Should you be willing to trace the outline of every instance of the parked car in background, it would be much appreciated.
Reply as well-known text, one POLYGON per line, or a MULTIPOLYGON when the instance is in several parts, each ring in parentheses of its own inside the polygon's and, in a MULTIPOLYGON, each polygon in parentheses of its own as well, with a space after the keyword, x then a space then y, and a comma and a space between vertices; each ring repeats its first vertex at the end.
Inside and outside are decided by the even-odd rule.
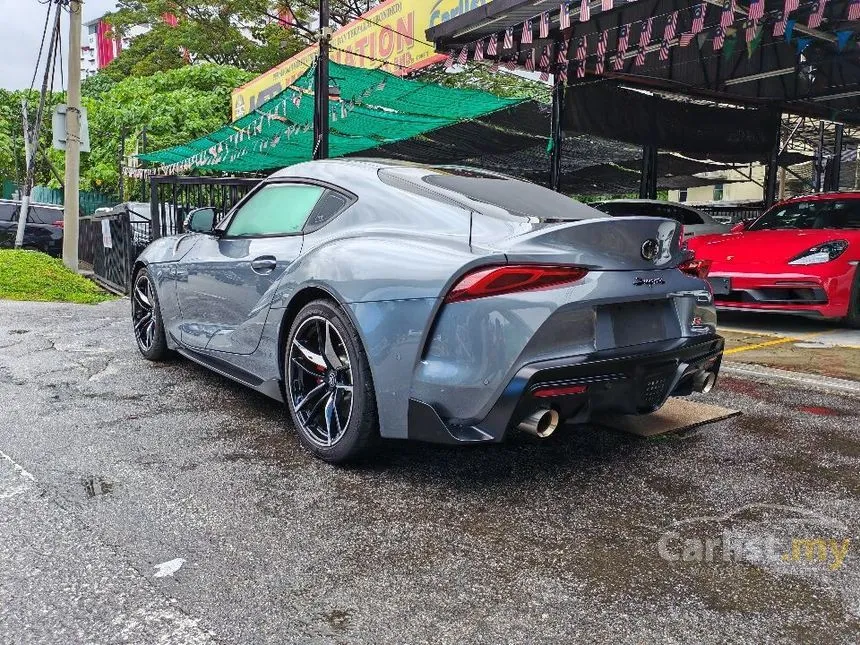
MULTIPOLYGON (((29 216, 25 226, 23 248, 40 251, 59 258, 62 254, 64 209, 60 206, 45 204, 31 204, 29 216)), ((16 200, 0 200, 0 248, 14 248, 21 207, 21 202, 16 200)))
POLYGON ((723 351, 710 291, 681 243, 681 225, 674 219, 631 217, 619 220, 535 184, 476 169, 424 166, 393 161, 352 159, 308 162, 281 170, 265 180, 222 219, 211 207, 190 212, 186 234, 156 239, 136 261, 132 279, 131 315, 138 348, 147 360, 163 360, 171 350, 286 404, 303 445, 322 459, 339 463, 369 450, 380 436, 466 445, 499 442, 518 430, 544 439, 564 420, 582 424, 598 413, 647 414, 661 407, 669 396, 709 391, 716 380, 723 351))
POLYGON ((591 204, 595 208, 612 216, 641 216, 673 219, 683 225, 685 239, 696 236, 710 234, 724 233, 729 231, 729 226, 715 220, 706 214, 679 203, 653 200, 626 199, 605 201, 591 204))
POLYGON ((860 327, 860 192, 818 194, 790 199, 775 205, 751 224, 740 223, 728 234, 698 238, 690 241, 689 246, 698 259, 710 262, 710 279, 718 308, 790 313, 844 320, 852 326, 860 327))

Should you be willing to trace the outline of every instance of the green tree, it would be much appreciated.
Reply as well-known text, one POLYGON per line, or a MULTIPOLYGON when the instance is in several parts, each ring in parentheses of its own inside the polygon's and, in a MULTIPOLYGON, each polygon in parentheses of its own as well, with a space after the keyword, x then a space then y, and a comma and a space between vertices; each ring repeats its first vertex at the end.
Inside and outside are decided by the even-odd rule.
POLYGON ((303 25, 307 17, 307 10, 297 9, 298 28, 287 28, 277 20, 282 4, 272 0, 118 0, 118 11, 107 18, 116 35, 128 34, 133 27, 146 26, 151 30, 148 34, 135 38, 130 46, 107 68, 114 79, 126 75, 146 75, 158 70, 171 69, 193 62, 201 61, 232 66, 259 73, 272 68, 307 46, 310 33, 303 25), (175 16, 175 25, 165 20, 165 16, 175 16))

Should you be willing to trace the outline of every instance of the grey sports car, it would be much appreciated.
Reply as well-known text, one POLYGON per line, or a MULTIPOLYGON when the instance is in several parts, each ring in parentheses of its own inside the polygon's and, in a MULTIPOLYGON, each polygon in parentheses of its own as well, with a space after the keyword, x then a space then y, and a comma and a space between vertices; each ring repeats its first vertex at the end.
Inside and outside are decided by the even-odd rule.
POLYGON ((211 208, 191 212, 185 234, 155 240, 137 260, 133 275, 132 316, 138 347, 146 359, 163 360, 172 350, 286 404, 302 443, 321 459, 341 463, 368 451, 380 436, 456 444, 498 442, 517 429, 545 438, 563 421, 581 423, 601 413, 644 414, 660 408, 669 396, 709 391, 715 382, 723 351, 711 292, 696 261, 683 249, 680 222, 649 217, 611 217, 537 185, 471 168, 425 166, 375 160, 331 160, 299 164, 271 175, 219 222, 211 208))

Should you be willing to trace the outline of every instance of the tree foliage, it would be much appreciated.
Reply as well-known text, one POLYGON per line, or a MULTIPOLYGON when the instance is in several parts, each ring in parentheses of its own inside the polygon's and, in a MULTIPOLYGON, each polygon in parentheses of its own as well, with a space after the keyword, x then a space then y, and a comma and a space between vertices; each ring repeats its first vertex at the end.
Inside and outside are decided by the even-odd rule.
MULTIPOLYGON (((133 39, 131 45, 107 68, 115 79, 127 74, 146 75, 154 71, 174 68, 199 61, 232 66, 259 73, 274 67, 305 47, 310 36, 299 29, 289 28, 278 20, 278 4, 272 0, 119 0, 117 12, 106 18, 116 35, 128 35, 134 27, 147 27, 151 31, 133 39), (172 15, 176 20, 165 20, 172 15)), ((307 10, 295 16, 301 22, 307 19, 307 10)))

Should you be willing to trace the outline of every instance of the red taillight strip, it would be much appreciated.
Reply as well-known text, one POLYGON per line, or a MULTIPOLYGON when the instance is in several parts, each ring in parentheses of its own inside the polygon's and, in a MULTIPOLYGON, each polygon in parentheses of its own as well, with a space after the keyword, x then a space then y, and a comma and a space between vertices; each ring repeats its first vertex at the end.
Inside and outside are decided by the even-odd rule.
POLYGON ((540 387, 533 391, 532 396, 539 398, 548 398, 571 395, 585 394, 588 389, 588 385, 573 385, 571 386, 545 387, 540 387))
POLYGON ((451 290, 445 300, 446 304, 480 298, 511 293, 551 288, 578 281, 587 274, 588 270, 580 267, 557 265, 504 265, 500 266, 483 267, 466 274, 451 290))

